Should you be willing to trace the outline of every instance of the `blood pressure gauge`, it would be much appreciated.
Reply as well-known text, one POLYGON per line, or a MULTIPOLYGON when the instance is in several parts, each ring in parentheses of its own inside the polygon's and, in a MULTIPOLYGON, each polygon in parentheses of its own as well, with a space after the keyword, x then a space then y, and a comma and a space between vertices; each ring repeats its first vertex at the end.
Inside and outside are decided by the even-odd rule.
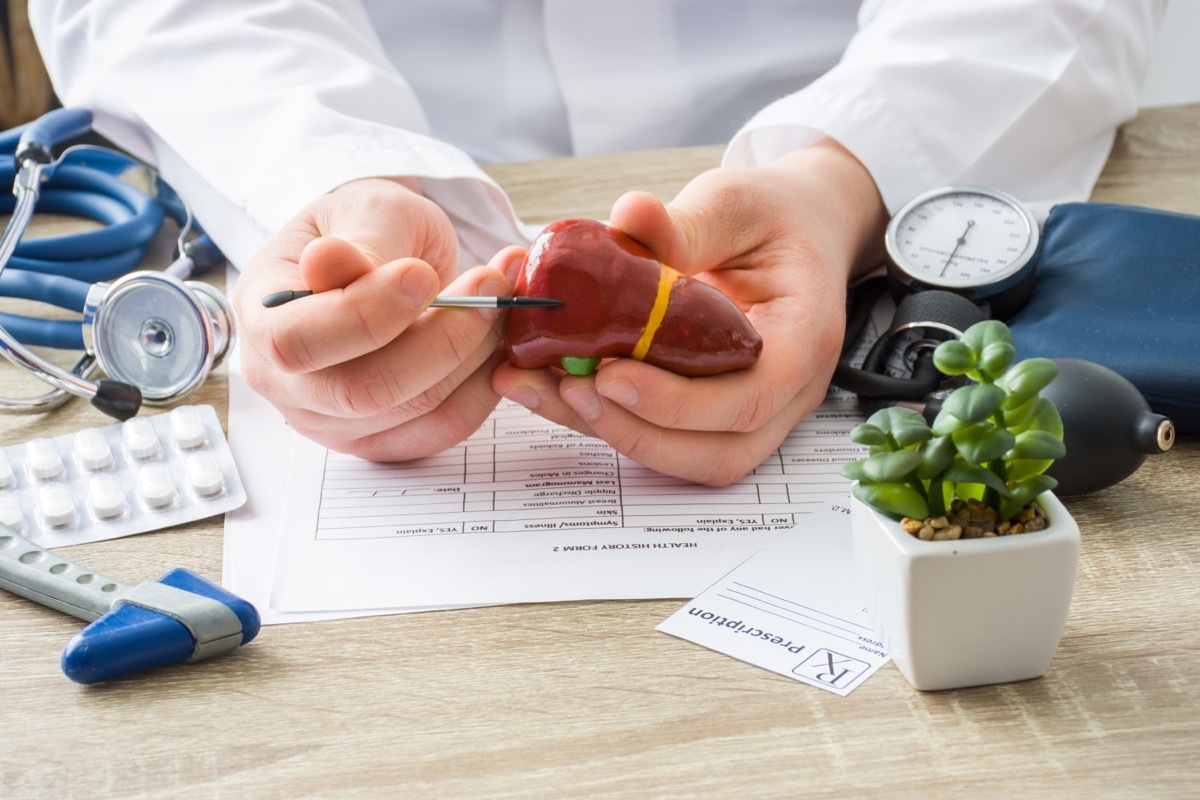
POLYGON ((1026 303, 1033 283, 1034 257, 1040 237, 1036 219, 1019 200, 1001 191, 976 187, 944 187, 924 193, 911 200, 893 216, 885 235, 891 282, 897 300, 908 294, 928 289, 951 291, 979 304, 996 319, 1006 319, 1026 303))
POLYGON ((932 366, 931 353, 940 342, 959 337, 972 324, 986 318, 1006 320, 1024 305, 1032 291, 1039 231, 1035 218, 1021 202, 1004 192, 972 186, 933 189, 910 200, 892 217, 885 234, 888 262, 888 283, 897 306, 890 326, 869 350, 853 389, 862 398, 901 400, 921 399, 936 389, 944 377, 932 366))

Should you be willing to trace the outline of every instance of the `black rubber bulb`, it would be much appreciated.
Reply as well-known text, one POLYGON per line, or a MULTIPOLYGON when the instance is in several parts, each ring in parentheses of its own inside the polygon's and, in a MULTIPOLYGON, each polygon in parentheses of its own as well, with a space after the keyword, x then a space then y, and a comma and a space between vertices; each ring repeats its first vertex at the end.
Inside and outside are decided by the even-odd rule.
POLYGON ((1167 417, 1153 412, 1137 388, 1121 375, 1097 363, 1075 359, 1053 359, 1059 368, 1059 375, 1040 393, 1055 403, 1063 420, 1066 455, 1047 470, 1047 474, 1059 480, 1055 493, 1061 496, 1089 493, 1116 484, 1136 471, 1148 456, 1166 452, 1174 444, 1175 432, 1173 424, 1167 417))

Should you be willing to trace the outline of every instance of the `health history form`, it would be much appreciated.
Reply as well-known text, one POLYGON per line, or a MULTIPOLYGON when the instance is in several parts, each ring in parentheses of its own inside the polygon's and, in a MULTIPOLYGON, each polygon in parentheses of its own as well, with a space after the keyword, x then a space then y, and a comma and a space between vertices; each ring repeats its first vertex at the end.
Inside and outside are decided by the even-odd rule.
POLYGON ((823 503, 830 494, 848 492, 848 482, 839 474, 842 464, 860 456, 863 449, 849 441, 849 432, 863 417, 850 393, 833 390, 823 404, 798 424, 771 457, 737 483, 723 488, 704 487, 657 473, 620 456, 607 444, 545 420, 506 400, 472 437, 435 456, 398 464, 370 463, 306 443, 298 446, 272 590, 271 607, 283 611, 323 611, 614 598, 691 597, 823 503), (336 580, 312 580, 318 574, 338 576, 336 580))
POLYGON ((723 532, 795 524, 797 516, 818 507, 828 494, 847 488, 838 472, 842 464, 862 452, 846 438, 850 428, 863 418, 856 408, 831 401, 800 423, 777 451, 745 479, 727 489, 713 489, 672 478, 627 460, 601 441, 555 425, 507 402, 467 441, 436 456, 408 463, 376 464, 326 451, 315 537, 319 539, 431 536, 509 531, 612 529, 650 533, 723 532))

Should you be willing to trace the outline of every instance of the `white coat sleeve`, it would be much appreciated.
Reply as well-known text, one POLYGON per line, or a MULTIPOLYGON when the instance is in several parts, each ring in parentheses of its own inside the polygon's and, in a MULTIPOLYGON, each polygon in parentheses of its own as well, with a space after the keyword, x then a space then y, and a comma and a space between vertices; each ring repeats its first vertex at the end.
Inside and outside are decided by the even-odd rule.
POLYGON ((164 177, 192 206, 198 220, 235 265, 243 265, 281 225, 312 199, 357 177, 388 175, 419 177, 423 191, 448 212, 459 232, 463 263, 481 263, 503 245, 524 239, 507 197, 461 150, 428 137, 425 117, 413 91, 388 61, 358 0, 294 0, 288 3, 249 0, 29 0, 30 21, 57 94, 65 106, 92 109, 97 131, 136 155, 156 164, 164 177))
POLYGON ((1139 93, 1166 0, 867 0, 860 12, 859 29, 838 65, 811 85, 764 108, 734 137, 725 155, 726 164, 765 164, 824 135, 840 141, 870 170, 890 211, 924 190, 947 184, 974 184, 1003 189, 1026 201, 1042 217, 1054 203, 1086 199, 1106 160, 1118 125, 1135 115, 1139 93))

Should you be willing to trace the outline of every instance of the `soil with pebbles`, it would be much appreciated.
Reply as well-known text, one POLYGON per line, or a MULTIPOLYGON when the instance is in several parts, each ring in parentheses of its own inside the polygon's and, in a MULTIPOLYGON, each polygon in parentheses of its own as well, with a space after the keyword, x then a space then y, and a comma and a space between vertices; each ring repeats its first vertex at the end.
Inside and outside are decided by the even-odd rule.
POLYGON ((901 527, 915 537, 928 541, 950 540, 993 537, 1018 534, 1042 530, 1047 527, 1048 520, 1043 510, 1035 503, 1028 504, 1009 520, 1000 521, 995 510, 975 499, 964 501, 955 497, 945 516, 932 517, 921 520, 906 517, 901 520, 901 527))

